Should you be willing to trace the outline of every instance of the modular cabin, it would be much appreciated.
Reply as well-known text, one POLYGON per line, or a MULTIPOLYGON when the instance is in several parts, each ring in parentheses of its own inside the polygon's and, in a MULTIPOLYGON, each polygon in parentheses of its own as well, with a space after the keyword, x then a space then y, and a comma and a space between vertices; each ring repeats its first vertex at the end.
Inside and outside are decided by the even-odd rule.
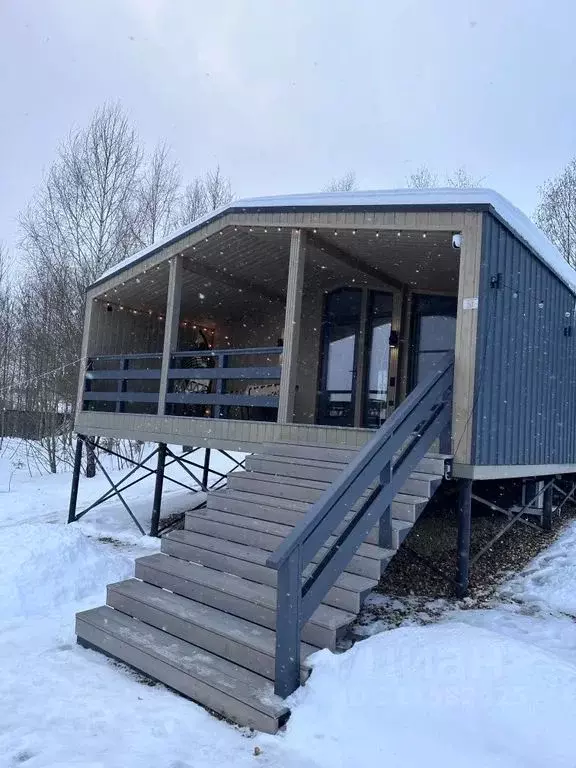
POLYGON ((501 196, 487 189, 329 193, 248 199, 227 205, 113 267, 88 289, 75 429, 81 442, 87 436, 135 439, 153 443, 221 449, 248 454, 244 470, 230 474, 225 488, 208 493, 205 507, 187 513, 185 528, 162 537, 161 553, 136 560, 135 578, 109 587, 108 605, 77 615, 78 642, 104 651, 236 722, 274 732, 290 714, 284 700, 308 675, 307 656, 320 646, 335 649, 400 544, 439 487, 455 478, 460 482, 460 589, 466 588, 472 482, 514 478, 544 483, 551 475, 576 473, 576 342, 574 324, 576 274, 533 223, 501 196))

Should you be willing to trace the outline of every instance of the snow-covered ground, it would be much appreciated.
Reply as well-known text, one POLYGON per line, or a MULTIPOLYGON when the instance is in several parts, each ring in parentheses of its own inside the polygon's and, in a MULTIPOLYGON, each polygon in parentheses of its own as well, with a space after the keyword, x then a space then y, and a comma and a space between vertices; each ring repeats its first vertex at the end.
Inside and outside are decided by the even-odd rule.
MULTIPOLYGON (((504 586, 501 597, 489 609, 448 611, 436 624, 407 626, 374 634, 339 656, 323 650, 314 657, 314 671, 307 685, 292 696, 292 715, 285 733, 276 736, 252 735, 215 719, 198 706, 158 686, 147 685, 132 672, 74 643, 74 613, 103 602, 106 583, 132 575, 133 556, 156 549, 157 541, 140 536, 118 501, 99 508, 72 526, 65 526, 70 474, 31 478, 23 468, 11 473, 10 488, 0 488, 0 766, 111 768, 201 768, 226 765, 301 768, 372 766, 498 768, 575 768, 576 756, 576 525, 572 526, 523 573, 504 586)), ((149 479, 127 491, 126 497, 143 523, 149 515, 153 480, 149 479)), ((102 476, 81 483, 80 508, 98 496, 108 484, 102 476)), ((172 512, 190 505, 190 495, 179 489, 167 493, 166 504, 172 512)))

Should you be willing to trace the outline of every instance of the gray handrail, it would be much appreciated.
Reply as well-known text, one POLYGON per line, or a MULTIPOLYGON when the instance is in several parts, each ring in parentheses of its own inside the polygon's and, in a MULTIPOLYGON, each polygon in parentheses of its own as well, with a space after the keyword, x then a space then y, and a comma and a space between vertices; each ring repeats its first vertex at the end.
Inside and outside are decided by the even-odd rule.
POLYGON ((416 387, 321 497, 311 508, 267 560, 267 566, 278 570, 276 633, 276 659, 275 692, 285 698, 300 684, 300 634, 302 626, 311 616, 375 524, 379 523, 379 545, 388 548, 392 546, 391 511, 392 500, 439 434, 449 426, 451 417, 451 389, 453 381, 453 353, 447 353, 434 372, 416 387), (326 550, 310 575, 303 580, 305 570, 328 540, 344 522, 346 526, 326 550), (357 510, 355 506, 368 490, 367 495, 357 510))
POLYGON ((229 356, 258 355, 268 355, 281 354, 283 351, 283 347, 259 347, 255 348, 228 348, 205 350, 199 350, 179 351, 171 353, 171 358, 184 357, 216 357, 222 354, 229 356))

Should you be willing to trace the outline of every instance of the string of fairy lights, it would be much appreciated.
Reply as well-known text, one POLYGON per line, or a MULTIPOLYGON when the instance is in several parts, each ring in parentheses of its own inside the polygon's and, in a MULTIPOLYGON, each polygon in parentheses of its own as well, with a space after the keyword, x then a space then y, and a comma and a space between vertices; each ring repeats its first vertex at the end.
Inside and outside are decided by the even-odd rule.
MULTIPOLYGON (((147 316, 161 322, 166 321, 166 316, 152 307, 140 309, 112 300, 110 294, 116 294, 128 283, 141 284, 144 278, 149 284, 155 284, 157 277, 153 275, 158 272, 166 272, 166 268, 173 260, 169 259, 164 262, 152 266, 142 270, 139 276, 127 281, 123 281, 103 294, 101 298, 95 297, 94 301, 105 305, 108 311, 125 312, 134 316, 147 316)), ((233 226, 232 230, 236 233, 242 230, 252 233, 290 233, 294 230, 294 226, 250 227, 243 227, 233 226)), ((198 330, 211 335, 213 342, 216 331, 215 327, 208 327, 194 320, 184 319, 179 322, 179 328, 198 330)), ((199 246, 205 243, 218 241, 225 233, 225 229, 221 229, 216 233, 204 236, 200 242, 191 246, 190 251, 196 251, 199 246)), ((364 234, 368 233, 377 238, 394 230, 370 230, 366 228, 356 228, 344 231, 355 236, 360 232, 364 234)), ((395 231, 396 238, 406 237, 411 240, 412 235, 424 239, 428 238, 429 232, 417 232, 395 231)), ((313 228, 311 232, 316 235, 320 232, 329 232, 335 236, 339 235, 339 229, 330 230, 313 228)), ((202 301, 207 297, 199 292, 199 297, 202 301)), ((226 346, 230 346, 229 338, 225 337, 226 346)), ((209 348, 213 348, 213 343, 208 343, 209 348)), ((231 248, 232 244, 221 246, 231 248)), ((220 255, 224 255, 224 250, 220 250, 220 255)), ((241 287, 237 290, 242 291, 241 287)))
POLYGON ((88 359, 84 356, 75 359, 58 367, 42 373, 32 378, 27 377, 0 388, 0 396, 1 396, 10 391, 24 387, 39 381, 50 376, 54 376, 55 377, 64 373, 69 368, 84 363, 88 359))
MULTIPOLYGON (((130 315, 148 317, 163 322, 166 320, 165 315, 156 313, 154 309, 136 309, 123 304, 119 304, 106 300, 95 298, 94 302, 104 306, 108 312, 123 312, 130 315)), ((181 320, 178 327, 185 328, 189 328, 202 331, 206 333, 214 335, 216 330, 215 326, 210 327, 197 321, 185 320, 181 320)))

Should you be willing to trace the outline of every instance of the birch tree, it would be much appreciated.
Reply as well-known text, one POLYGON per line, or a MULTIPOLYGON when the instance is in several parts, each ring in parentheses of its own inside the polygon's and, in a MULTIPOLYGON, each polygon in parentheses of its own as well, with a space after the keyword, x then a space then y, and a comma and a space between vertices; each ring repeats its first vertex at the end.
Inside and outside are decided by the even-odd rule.
POLYGON ((29 381, 38 381, 38 386, 29 386, 27 407, 54 413, 72 411, 77 371, 72 364, 78 357, 81 343, 85 289, 105 271, 124 257, 137 245, 134 223, 137 210, 134 195, 142 162, 142 154, 135 133, 119 105, 105 105, 95 113, 87 128, 74 130, 60 148, 56 159, 20 220, 21 237, 20 246, 25 255, 26 272, 19 298, 21 324, 19 331, 20 348, 25 354, 26 375, 29 381), (44 373, 66 365, 59 380, 46 379, 44 373))
POLYGON ((179 196, 181 181, 179 170, 176 162, 172 160, 167 144, 163 143, 157 146, 150 159, 146 164, 136 186, 135 199, 135 210, 133 226, 134 240, 138 247, 144 247, 153 243, 169 234, 177 225, 178 216, 179 196))
MULTIPOLYGON (((24 268, 18 291, 12 298, 16 311, 18 344, 11 363, 29 384, 16 394, 20 407, 48 414, 71 414, 75 400, 86 288, 108 269, 133 252, 162 238, 180 222, 186 223, 232 199, 231 185, 218 166, 192 182, 182 194, 180 173, 167 144, 160 143, 149 158, 145 157, 134 129, 119 104, 108 104, 97 110, 86 127, 74 129, 59 148, 56 158, 20 219, 20 243, 24 268)), ((49 467, 54 471, 56 461, 52 452, 49 467)), ((9 375, 0 370, 0 377, 9 375)))
POLYGON ((219 166, 194 179, 185 188, 180 201, 179 225, 184 226, 230 202, 234 196, 232 190, 230 179, 224 176, 219 166))
MULTIPOLYGON (((15 339, 15 329, 13 299, 13 293, 10 281, 8 253, 0 242, 0 408, 3 416, 10 402, 10 392, 9 388, 13 382, 15 372, 14 367, 15 339)), ((0 443, 5 431, 0 429, 0 443)))

